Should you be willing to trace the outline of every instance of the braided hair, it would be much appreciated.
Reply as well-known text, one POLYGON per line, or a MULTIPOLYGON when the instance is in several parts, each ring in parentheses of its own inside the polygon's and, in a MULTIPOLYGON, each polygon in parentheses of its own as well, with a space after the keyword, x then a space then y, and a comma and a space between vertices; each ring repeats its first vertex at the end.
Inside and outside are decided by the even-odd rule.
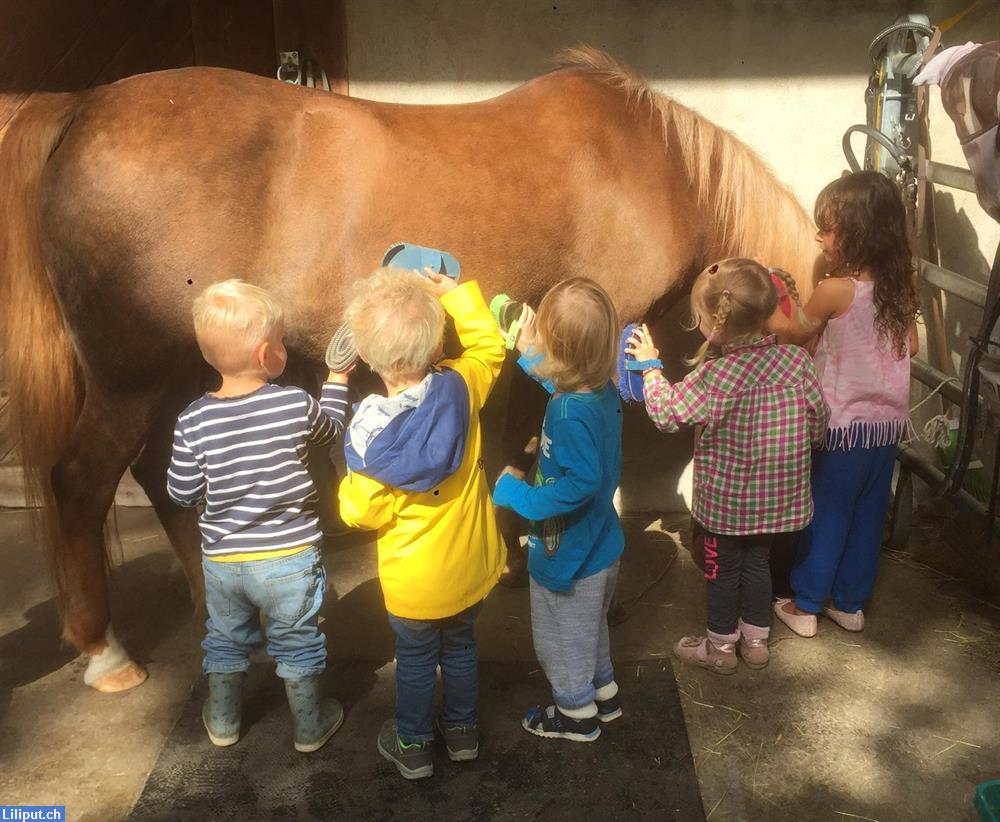
MULTIPOLYGON (((704 317, 712 317, 712 327, 705 342, 688 363, 694 365, 719 354, 722 346, 745 343, 761 337, 766 323, 777 307, 779 298, 778 291, 767 268, 753 260, 745 258, 730 258, 709 266, 696 279, 691 295, 693 328, 699 327, 704 317)), ((798 292, 790 274, 775 271, 786 284, 790 298, 798 302, 798 292)))

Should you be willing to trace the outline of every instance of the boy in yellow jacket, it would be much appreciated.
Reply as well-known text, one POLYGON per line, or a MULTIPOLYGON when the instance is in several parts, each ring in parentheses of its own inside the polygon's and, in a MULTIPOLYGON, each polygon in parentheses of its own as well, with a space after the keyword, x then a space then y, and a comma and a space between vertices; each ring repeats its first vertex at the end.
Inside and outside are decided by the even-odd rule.
POLYGON ((370 395, 359 404, 344 442, 349 472, 339 488, 340 511, 345 524, 377 531, 379 575, 391 626, 396 634, 396 716, 382 726, 377 748, 408 780, 432 776, 433 702, 438 664, 442 670, 444 700, 438 724, 452 761, 473 760, 478 754, 478 659, 473 624, 486 595, 497 584, 507 556, 497 524, 482 460, 479 413, 501 369, 505 353, 504 342, 475 281, 459 285, 447 276, 384 267, 357 285, 346 315, 359 356, 384 380, 388 396, 370 395), (441 359, 445 312, 453 318, 464 353, 456 359, 441 359))

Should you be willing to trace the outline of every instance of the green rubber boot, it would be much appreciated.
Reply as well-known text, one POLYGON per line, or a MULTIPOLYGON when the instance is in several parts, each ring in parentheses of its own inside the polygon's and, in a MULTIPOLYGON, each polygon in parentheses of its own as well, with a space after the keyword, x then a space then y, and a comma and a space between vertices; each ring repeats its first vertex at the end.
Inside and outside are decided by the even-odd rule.
POLYGON ((212 673, 208 674, 209 688, 209 696, 203 706, 202 716, 204 726, 213 745, 223 747, 235 744, 239 740, 241 717, 241 692, 244 675, 242 671, 234 673, 212 673))
POLYGON ((315 751, 322 747, 340 727, 344 718, 343 706, 333 698, 320 699, 320 675, 299 679, 285 679, 285 689, 294 724, 294 746, 297 751, 306 753, 315 751))

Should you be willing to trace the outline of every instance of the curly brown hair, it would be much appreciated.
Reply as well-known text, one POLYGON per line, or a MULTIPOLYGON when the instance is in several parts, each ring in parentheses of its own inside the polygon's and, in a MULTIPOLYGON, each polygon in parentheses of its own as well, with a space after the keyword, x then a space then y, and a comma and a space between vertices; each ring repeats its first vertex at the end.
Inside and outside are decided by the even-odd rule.
POLYGON ((865 170, 846 175, 828 184, 819 194, 815 206, 814 217, 819 230, 832 232, 838 256, 832 276, 848 276, 863 268, 870 269, 874 282, 875 326, 880 342, 889 342, 898 358, 906 354, 910 327, 919 313, 919 305, 910 250, 907 238, 905 208, 898 188, 891 180, 878 172, 865 170))

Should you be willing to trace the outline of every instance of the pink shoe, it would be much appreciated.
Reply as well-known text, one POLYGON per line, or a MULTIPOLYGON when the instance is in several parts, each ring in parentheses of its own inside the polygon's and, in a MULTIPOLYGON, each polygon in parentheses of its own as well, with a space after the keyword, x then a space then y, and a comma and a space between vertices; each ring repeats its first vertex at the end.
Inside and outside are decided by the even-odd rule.
POLYGON ((815 614, 799 615, 785 608, 790 605, 794 608, 794 601, 788 598, 780 598, 774 603, 773 610, 777 617, 796 634, 803 637, 810 638, 815 636, 817 632, 817 618, 815 614))
POLYGON ((737 648, 738 654, 747 666, 753 669, 760 669, 766 667, 769 662, 769 651, 768 647, 769 627, 761 627, 748 624, 740 620, 738 627, 740 636, 737 648))
POLYGON ((736 643, 739 638, 738 632, 730 635, 722 635, 709 631, 707 636, 685 636, 673 646, 673 654, 683 661, 706 669, 719 674, 728 675, 735 673, 737 668, 736 643))
POLYGON ((864 626, 864 615, 862 609, 852 613, 841 611, 831 606, 825 606, 822 611, 823 615, 832 620, 845 630, 853 632, 859 632, 863 630, 864 626))

